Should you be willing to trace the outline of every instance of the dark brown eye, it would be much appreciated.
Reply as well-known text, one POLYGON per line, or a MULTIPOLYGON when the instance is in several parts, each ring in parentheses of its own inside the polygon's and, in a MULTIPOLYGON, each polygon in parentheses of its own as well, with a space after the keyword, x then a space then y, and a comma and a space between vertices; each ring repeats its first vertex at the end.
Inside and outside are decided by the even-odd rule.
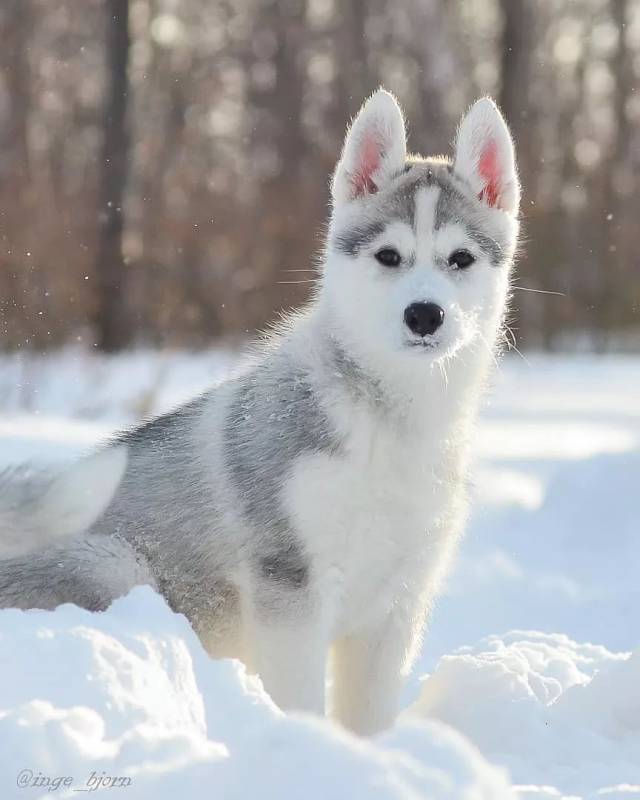
POLYGON ((452 252, 448 260, 449 266, 458 269, 465 269, 471 266, 476 260, 474 256, 466 249, 462 249, 452 252))
POLYGON ((376 260, 385 267, 397 267, 401 261, 401 257, 398 251, 393 248, 384 248, 375 253, 376 260))

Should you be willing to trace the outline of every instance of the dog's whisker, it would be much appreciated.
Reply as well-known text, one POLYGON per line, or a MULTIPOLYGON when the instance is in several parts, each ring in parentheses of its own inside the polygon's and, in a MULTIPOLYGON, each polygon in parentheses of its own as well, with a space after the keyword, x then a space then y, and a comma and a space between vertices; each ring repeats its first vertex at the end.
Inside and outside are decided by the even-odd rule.
POLYGON ((487 351, 493 360, 496 368, 498 371, 500 368, 494 350, 490 346, 482 332, 478 328, 478 334, 487 351))
POLYGON ((505 323, 505 328, 503 332, 505 342, 509 348, 512 346, 516 346, 516 338, 515 334, 513 330, 509 325, 505 323), (511 340, 507 339, 509 334, 511 336, 511 340))
POLYGON ((445 393, 449 392, 448 391, 448 383, 449 385, 448 374, 445 365, 442 359, 439 359, 437 362, 441 375, 444 381, 445 393))
POLYGON ((505 325, 505 334, 504 339, 506 343, 509 350, 514 350, 525 363, 527 366, 531 367, 531 364, 518 348, 516 345, 516 339, 515 335, 512 330, 508 325, 505 325), (506 331, 512 336, 512 341, 507 340, 506 331))
POLYGON ((286 281, 277 281, 278 285, 294 285, 301 284, 318 283, 319 279, 306 279, 308 280, 286 281))
POLYGON ((511 286, 511 290, 516 290, 528 292, 535 293, 565 297, 568 296, 564 293, 555 291, 538 289, 527 287, 515 286, 511 286))

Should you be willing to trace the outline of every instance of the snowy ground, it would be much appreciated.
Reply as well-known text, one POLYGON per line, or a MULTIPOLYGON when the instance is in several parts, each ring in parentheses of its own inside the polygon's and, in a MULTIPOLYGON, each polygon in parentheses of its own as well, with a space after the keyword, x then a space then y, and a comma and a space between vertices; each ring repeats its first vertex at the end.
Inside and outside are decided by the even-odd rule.
MULTIPOLYGON (((209 660, 183 618, 173 615, 152 591, 141 587, 98 616, 67 605, 54 612, 0 611, 0 798, 75 796, 73 789, 95 789, 99 779, 123 778, 117 786, 125 798, 305 798, 342 797, 484 799, 527 797, 640 798, 640 648, 640 584, 637 578, 640 543, 636 494, 640 476, 640 358, 530 357, 504 361, 484 413, 477 442, 476 494, 470 527, 454 574, 435 614, 421 662, 406 692, 407 710, 397 727, 370 743, 354 738, 321 720, 283 716, 240 664, 209 660)), ((71 351, 48 359, 0 357, 0 464, 31 458, 55 460, 75 454, 120 425, 161 410, 205 387, 234 365, 234 354, 132 354, 109 361, 71 351)))

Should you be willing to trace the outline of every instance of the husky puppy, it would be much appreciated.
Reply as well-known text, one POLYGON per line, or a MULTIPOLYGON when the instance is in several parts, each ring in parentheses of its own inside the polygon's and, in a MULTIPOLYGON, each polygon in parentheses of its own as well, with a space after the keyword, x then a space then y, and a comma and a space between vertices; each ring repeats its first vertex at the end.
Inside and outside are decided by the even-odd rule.
MULTIPOLYGON (((460 122, 453 159, 408 156, 403 115, 392 95, 379 89, 363 106, 349 130, 332 182, 332 213, 319 289, 309 307, 289 317, 242 372, 184 406, 123 435, 55 481, 55 494, 74 499, 72 507, 99 485, 118 484, 112 497, 87 530, 78 532, 83 515, 72 510, 67 536, 39 549, 0 561, 0 606, 51 608, 68 601, 97 611, 136 584, 148 583, 162 593, 174 610, 185 614, 212 656, 237 656, 262 677, 265 688, 282 708, 324 713, 326 663, 332 665, 331 711, 338 720, 356 732, 371 734, 393 723, 403 679, 419 647, 425 622, 457 545, 465 517, 465 479, 469 437, 503 320, 518 228, 519 187, 511 138, 502 116, 490 99, 480 99, 460 122)), ((0 521, 44 520, 38 498, 27 492, 0 521)), ((66 504, 51 504, 51 487, 47 493, 49 518, 66 504)))

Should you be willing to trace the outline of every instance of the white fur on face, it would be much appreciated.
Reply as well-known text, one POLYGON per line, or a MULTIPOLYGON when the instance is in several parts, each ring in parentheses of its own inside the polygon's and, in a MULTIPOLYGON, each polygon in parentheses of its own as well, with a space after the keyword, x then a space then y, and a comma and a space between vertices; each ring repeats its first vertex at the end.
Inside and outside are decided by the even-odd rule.
POLYGON ((406 159, 405 129, 401 111, 391 96, 379 91, 366 102, 347 135, 333 183, 334 207, 322 290, 346 338, 351 340, 359 355, 374 362, 381 356, 413 370, 417 359, 427 363, 447 358, 476 339, 485 347, 492 350, 506 304, 509 271, 517 235, 517 212, 520 193, 510 133, 497 107, 487 97, 477 102, 463 118, 458 131, 453 165, 441 160, 406 159), (404 321, 405 309, 413 303, 432 302, 444 309, 444 321, 434 334, 421 338, 410 331, 404 321), (403 257, 399 268, 383 267, 374 256, 382 248, 393 248, 403 257), (457 270, 448 264, 451 254, 458 249, 468 250, 476 259, 470 268, 457 270))
MULTIPOLYGON (((508 265, 495 266, 461 221, 453 220, 436 227, 436 212, 441 191, 437 185, 418 189, 415 196, 415 215, 413 220, 392 219, 356 256, 332 253, 325 266, 324 289, 346 335, 363 355, 366 351, 374 361, 383 354, 414 370, 417 358, 425 363, 449 357, 479 336, 491 348, 504 306, 508 282, 508 265), (405 326, 404 313, 409 304, 429 301, 440 306, 445 314, 442 326, 431 336, 425 338, 426 347, 415 347, 418 338, 405 326), (448 266, 449 256, 457 249, 469 250, 477 259, 467 270, 455 270, 448 266), (375 253, 384 248, 395 248, 403 258, 399 268, 384 267, 375 260, 375 253)), ((491 210, 490 214, 497 225, 512 225, 503 213, 491 210)))

